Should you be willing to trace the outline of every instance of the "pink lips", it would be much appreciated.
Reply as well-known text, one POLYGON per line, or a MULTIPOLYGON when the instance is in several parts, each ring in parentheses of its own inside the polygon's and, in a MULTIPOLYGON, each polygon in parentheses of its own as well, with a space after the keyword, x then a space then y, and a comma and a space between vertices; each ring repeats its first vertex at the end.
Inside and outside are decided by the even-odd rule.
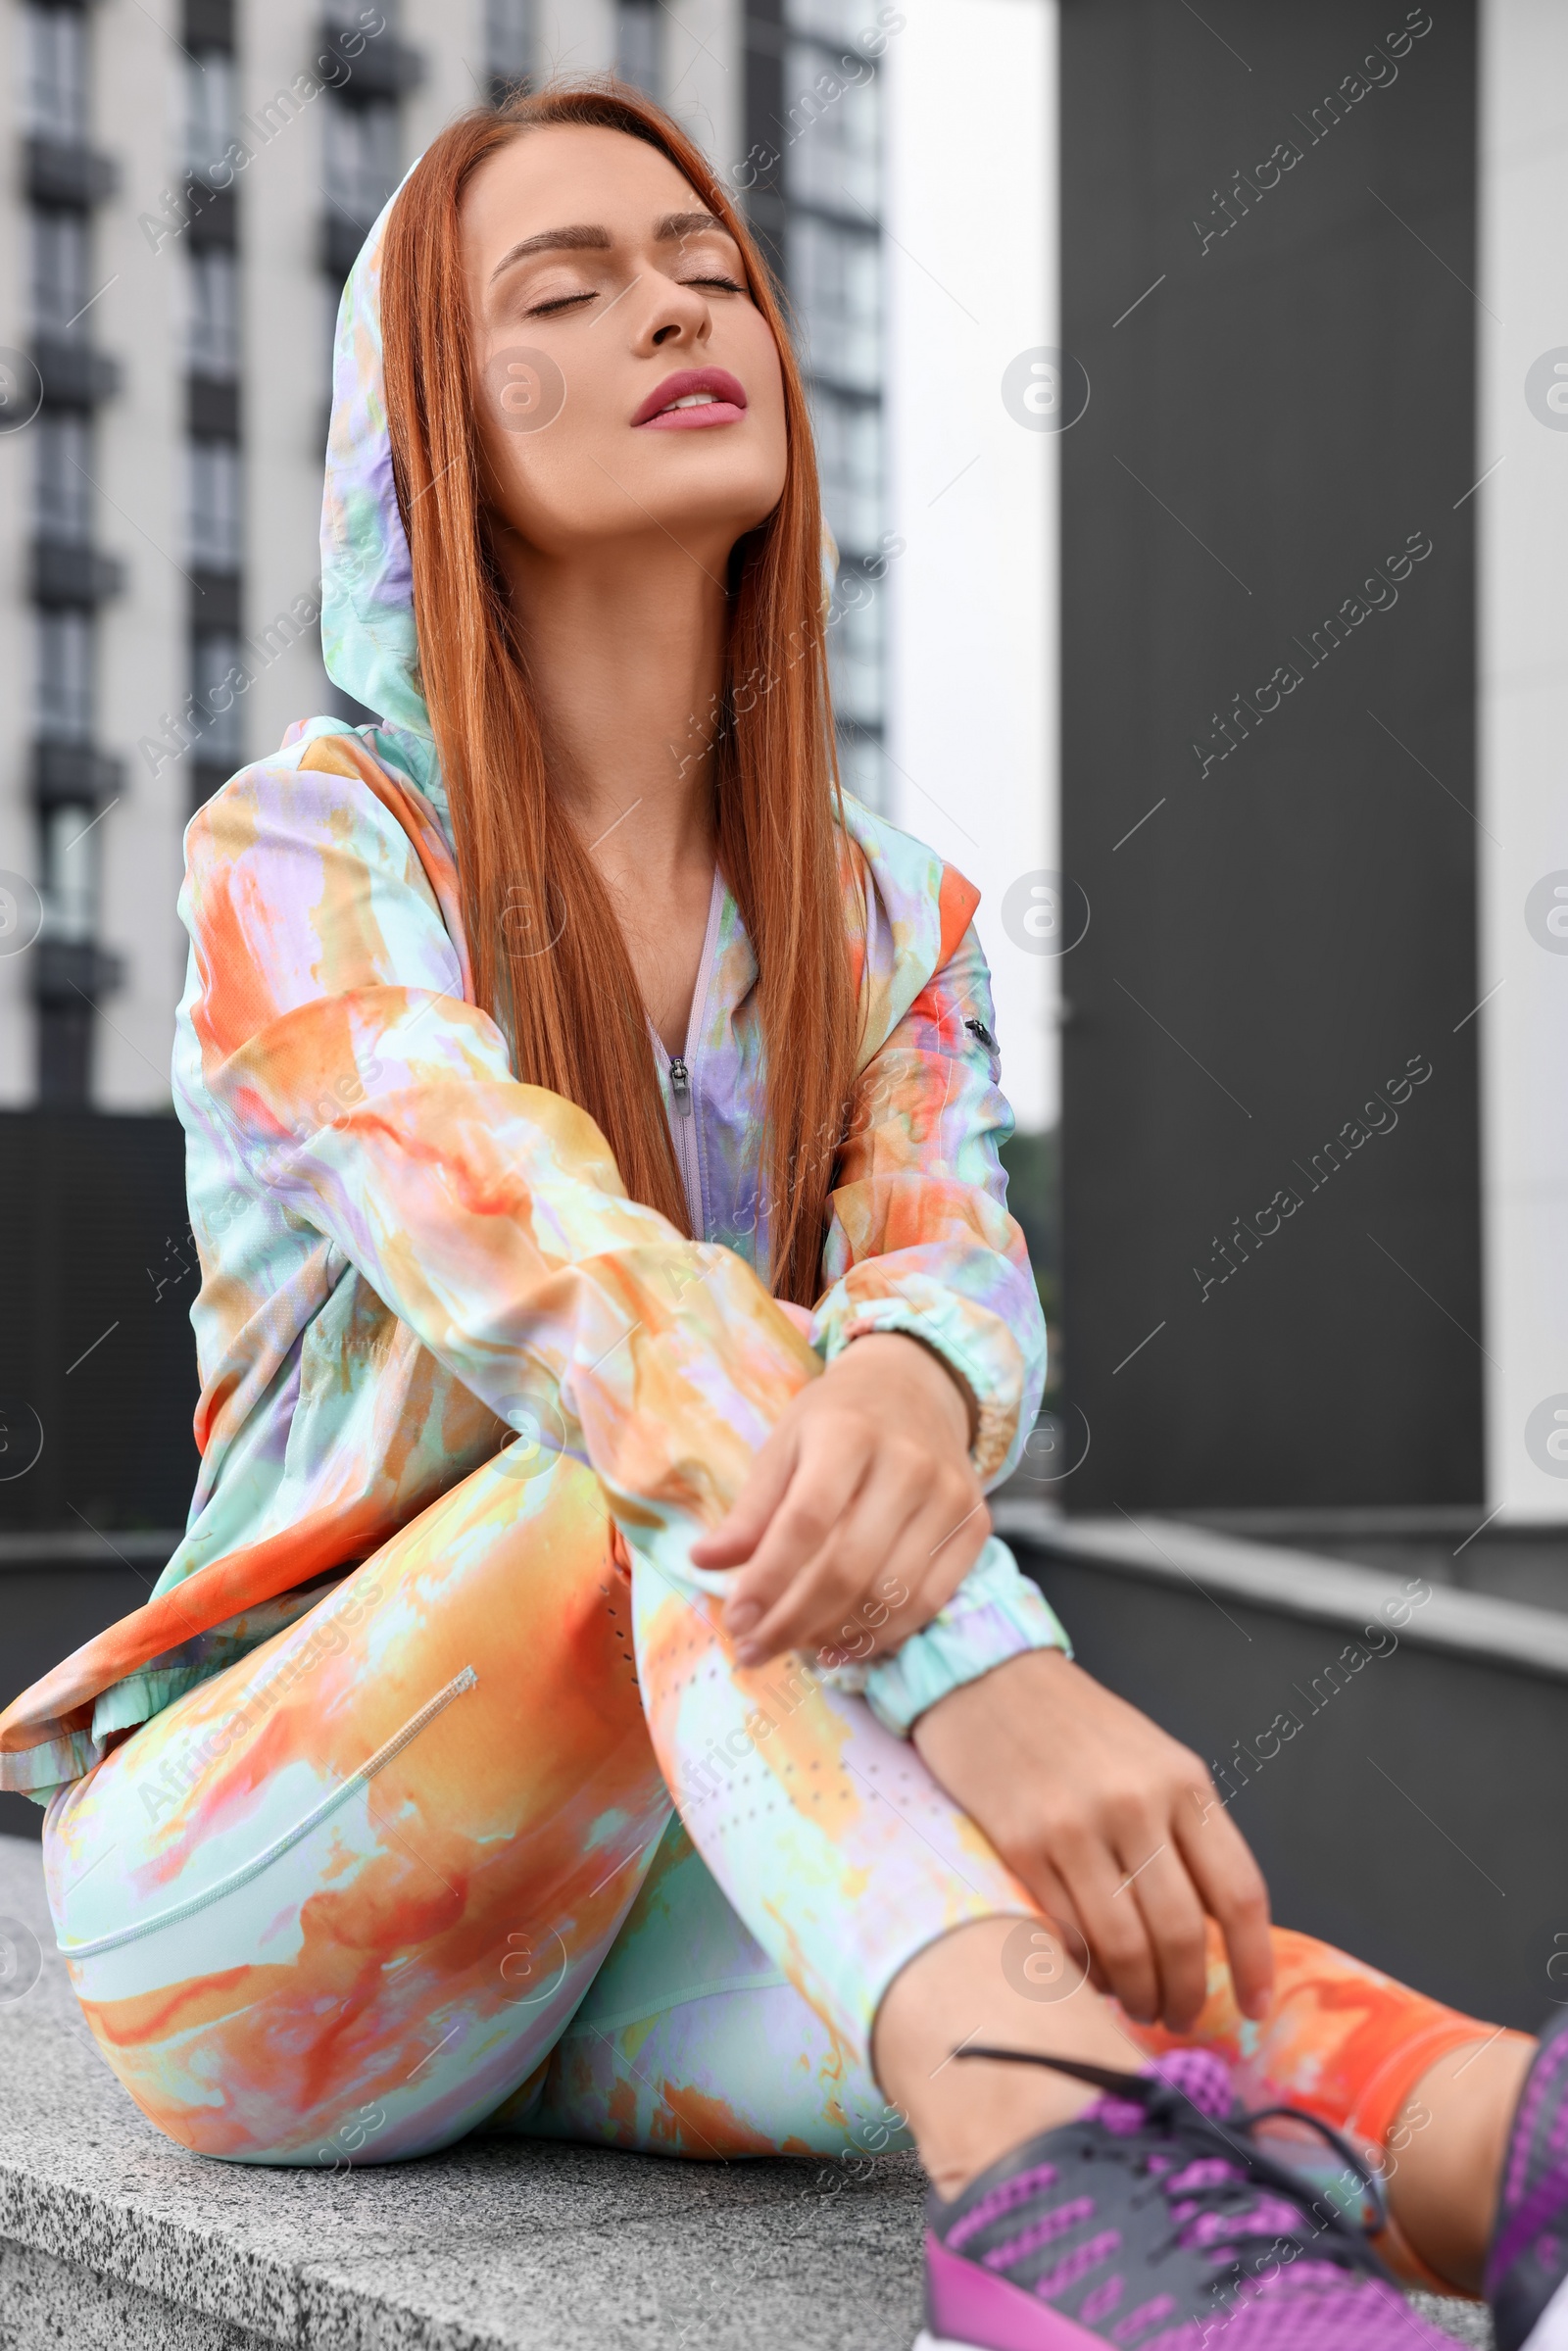
POLYGON ((705 367, 674 372, 644 401, 631 420, 633 425, 663 429, 689 429, 737 422, 747 410, 747 394, 736 376, 721 368, 705 367), (693 407, 673 408, 670 404, 702 393, 710 396, 693 407))

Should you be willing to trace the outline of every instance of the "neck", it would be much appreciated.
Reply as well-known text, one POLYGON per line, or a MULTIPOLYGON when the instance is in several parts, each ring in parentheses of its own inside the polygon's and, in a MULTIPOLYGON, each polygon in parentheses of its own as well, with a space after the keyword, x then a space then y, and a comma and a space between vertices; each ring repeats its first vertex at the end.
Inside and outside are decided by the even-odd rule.
POLYGON ((549 557, 507 533, 499 547, 551 756, 553 786, 610 880, 655 877, 712 857, 711 756, 728 624, 721 562, 709 565, 667 539, 613 545, 566 559, 549 557))

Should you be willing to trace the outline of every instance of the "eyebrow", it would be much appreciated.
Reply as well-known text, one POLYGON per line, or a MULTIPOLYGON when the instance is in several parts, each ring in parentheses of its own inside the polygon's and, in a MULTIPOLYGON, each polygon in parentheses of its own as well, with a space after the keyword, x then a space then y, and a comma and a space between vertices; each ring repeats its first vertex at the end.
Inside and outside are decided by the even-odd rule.
MULTIPOLYGON (((597 224, 574 224, 546 230, 516 243, 505 254, 490 274, 490 282, 520 261, 546 251, 612 250, 613 240, 607 228, 597 224)), ((657 242, 678 241, 692 235, 714 231, 728 236, 730 232, 721 219, 705 211, 671 214, 660 221, 654 232, 657 242)))

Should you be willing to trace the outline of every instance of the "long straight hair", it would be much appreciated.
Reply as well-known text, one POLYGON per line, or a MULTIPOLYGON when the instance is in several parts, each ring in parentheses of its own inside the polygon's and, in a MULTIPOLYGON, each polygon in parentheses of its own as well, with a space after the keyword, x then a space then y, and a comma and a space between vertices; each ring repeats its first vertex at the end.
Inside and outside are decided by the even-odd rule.
POLYGON ((452 810, 462 896, 478 1000, 508 1030, 518 1076, 579 1103, 603 1130, 628 1193, 691 1230, 643 1003, 611 897, 551 781, 543 729, 488 539, 461 231, 464 187, 483 160, 532 127, 559 123, 603 126, 642 139, 663 153, 741 247, 753 299, 773 332, 782 370, 788 448, 784 492, 770 517, 742 540, 730 562, 730 630, 719 711, 699 719, 699 749, 713 741, 718 859, 756 951, 768 1098, 762 1151, 768 1220, 768 1278, 776 1295, 809 1305, 818 1294, 826 1202, 855 1075, 858 1019, 841 863, 842 822, 825 653, 819 494, 808 407, 784 318, 764 264, 726 191, 682 129, 640 95, 614 84, 550 87, 464 115, 434 139, 394 206, 383 250, 381 295, 387 407, 397 490, 411 551, 421 679, 452 810))

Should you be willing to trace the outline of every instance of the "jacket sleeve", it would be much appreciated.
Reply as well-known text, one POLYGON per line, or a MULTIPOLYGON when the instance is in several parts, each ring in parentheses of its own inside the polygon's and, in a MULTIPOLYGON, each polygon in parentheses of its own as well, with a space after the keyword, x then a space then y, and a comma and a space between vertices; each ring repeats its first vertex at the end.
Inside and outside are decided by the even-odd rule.
MULTIPOLYGON (((1011 1113, 1000 1091, 988 968, 972 926, 860 1075, 848 1141, 840 1156, 823 1263, 832 1279, 812 1317, 811 1339, 827 1359, 869 1331, 904 1331, 929 1344, 958 1372, 976 1402, 975 1467, 989 1487, 1014 1467, 1037 1414, 1045 1379, 1046 1331, 1021 1230, 1007 1213, 999 1148, 1012 1131, 1011 1113)), ((837 1668, 832 1678, 862 1692, 886 1727, 904 1737, 938 1699, 1027 1649, 1071 1647, 1057 1617, 1001 1541, 992 1536, 957 1592, 934 1620, 884 1660, 837 1668)))
POLYGON ((972 925, 948 962, 934 975, 861 1073, 831 1197, 823 1264, 829 1284, 813 1314, 810 1337, 827 1361, 853 1339, 873 1331, 904 1331, 928 1343, 959 1373, 977 1407, 974 1465, 988 1488, 1002 1481, 1016 1464, 1038 1412, 1045 1380, 1046 1326, 1020 1228, 1007 1213, 999 1147, 1012 1133, 1012 1115, 999 1088, 989 973, 972 925))
POLYGON ((732 1250, 689 1242, 655 1210, 627 1199, 602 1134, 580 1108, 511 1077, 503 1035, 464 995, 463 960, 412 834, 387 802, 318 744, 300 763, 285 758, 243 771, 190 824, 181 913, 193 943, 191 1016, 205 1089, 223 1141, 282 1214, 335 1244, 438 1359, 511 1426, 531 1434, 542 1426, 597 1470, 627 1538, 681 1564, 698 1524, 712 1524, 738 1492, 756 1447, 819 1362, 751 1271, 732 1250))
MULTIPOLYGON (((392 808, 319 747, 300 765, 279 760, 244 771, 191 822, 181 912, 194 945, 190 1013, 206 1096, 230 1151, 282 1214, 335 1245, 420 1341, 505 1422, 530 1436, 544 1430, 597 1471, 625 1538, 678 1587, 723 1591, 726 1581, 691 1567, 690 1541, 735 1499, 756 1449, 820 1360, 737 1253, 685 1239, 656 1211, 627 1199, 601 1132, 576 1105, 511 1077, 505 1041, 493 1021, 465 999, 463 957, 410 832, 392 808)), ((869 1671, 861 1687, 889 1726, 904 1730, 946 1690, 1046 1637, 1019 1624, 1027 1589, 996 1543, 938 1621, 869 1671)), ((973 1347, 959 1361, 986 1407, 973 1347)), ((221 1394, 210 1402, 214 1428, 226 1411, 221 1394)))

